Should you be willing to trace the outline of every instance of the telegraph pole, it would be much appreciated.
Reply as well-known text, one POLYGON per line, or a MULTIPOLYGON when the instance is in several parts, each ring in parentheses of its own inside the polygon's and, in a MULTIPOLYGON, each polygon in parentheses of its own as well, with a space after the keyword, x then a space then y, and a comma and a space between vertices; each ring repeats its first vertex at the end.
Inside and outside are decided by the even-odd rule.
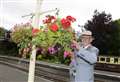
MULTIPOLYGON (((33 28, 35 28, 39 29, 39 19, 40 15, 44 15, 43 14, 51 12, 56 11, 56 15, 57 13, 58 15, 59 9, 55 8, 55 9, 42 12, 40 10, 43 0, 37 0, 36 5, 36 9, 35 13, 31 13, 27 15, 22 16, 22 18, 29 16, 31 16, 32 24, 33 28), (33 18, 33 17, 35 17, 34 21, 33 18)), ((32 45, 32 53, 30 57, 29 70, 28 78, 28 82, 34 82, 35 73, 35 69, 36 55, 36 46, 34 45, 32 45)))
MULTIPOLYGON (((35 69, 36 55, 36 46, 34 45, 32 45, 32 55, 30 57, 29 72, 28 77, 28 82, 34 82, 35 73, 35 69)), ((40 14, 39 16, 40 10, 42 3, 43 0, 37 0, 36 5, 35 19, 32 23, 33 23, 33 28, 39 28, 39 20, 40 14)))

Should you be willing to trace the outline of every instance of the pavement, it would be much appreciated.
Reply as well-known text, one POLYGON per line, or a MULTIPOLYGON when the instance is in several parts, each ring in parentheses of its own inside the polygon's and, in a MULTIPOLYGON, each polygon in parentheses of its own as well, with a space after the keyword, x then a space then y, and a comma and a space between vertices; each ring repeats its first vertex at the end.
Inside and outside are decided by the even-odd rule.
MULTIPOLYGON (((15 69, 6 65, 0 64, 0 82, 27 82, 28 76, 28 74, 27 73, 22 71, 18 69, 15 69)), ((37 76, 35 76, 35 82, 54 82, 37 76)))

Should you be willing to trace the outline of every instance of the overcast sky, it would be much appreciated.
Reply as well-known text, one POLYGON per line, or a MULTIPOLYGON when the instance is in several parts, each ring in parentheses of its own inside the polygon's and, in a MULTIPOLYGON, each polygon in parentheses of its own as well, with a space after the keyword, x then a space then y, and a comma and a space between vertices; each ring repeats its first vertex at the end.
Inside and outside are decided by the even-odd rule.
MULTIPOLYGON (((60 10, 60 16, 65 17, 63 16, 70 15, 74 16, 77 20, 78 21, 74 24, 76 24, 76 28, 78 28, 77 26, 78 24, 83 25, 87 22, 87 20, 91 19, 94 11, 96 9, 101 12, 102 11, 106 11, 106 13, 111 13, 113 18, 113 20, 120 18, 120 12, 119 10, 120 0, 43 0, 42 7, 41 6, 41 11, 51 10, 57 8, 61 9, 60 10)), ((0 26, 2 26, 6 28, 7 29, 11 29, 16 23, 18 24, 24 22, 22 23, 29 21, 30 18, 28 17, 23 18, 20 16, 26 15, 35 11, 36 0, 0 0, 0 26)), ((50 14, 54 14, 52 13, 47 13, 50 14)))

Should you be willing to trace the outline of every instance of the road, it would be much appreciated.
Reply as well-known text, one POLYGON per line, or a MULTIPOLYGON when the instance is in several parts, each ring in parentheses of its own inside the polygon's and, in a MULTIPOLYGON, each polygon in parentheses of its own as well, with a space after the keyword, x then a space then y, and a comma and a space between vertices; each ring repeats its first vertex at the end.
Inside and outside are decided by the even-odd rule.
MULTIPOLYGON (((27 82, 28 74, 27 73, 17 69, 15 69, 6 65, 0 64, 0 82, 27 82)), ((51 81, 47 80, 43 78, 36 76, 35 78, 35 82, 53 82, 51 81)))

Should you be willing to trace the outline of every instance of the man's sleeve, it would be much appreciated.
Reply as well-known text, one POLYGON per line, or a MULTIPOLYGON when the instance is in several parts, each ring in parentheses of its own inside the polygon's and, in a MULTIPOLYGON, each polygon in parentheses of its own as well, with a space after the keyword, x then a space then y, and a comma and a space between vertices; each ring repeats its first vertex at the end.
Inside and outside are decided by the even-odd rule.
POLYGON ((91 50, 82 49, 78 51, 76 55, 83 59, 84 60, 91 64, 93 64, 97 62, 97 56, 99 52, 100 51, 96 48, 91 50))

